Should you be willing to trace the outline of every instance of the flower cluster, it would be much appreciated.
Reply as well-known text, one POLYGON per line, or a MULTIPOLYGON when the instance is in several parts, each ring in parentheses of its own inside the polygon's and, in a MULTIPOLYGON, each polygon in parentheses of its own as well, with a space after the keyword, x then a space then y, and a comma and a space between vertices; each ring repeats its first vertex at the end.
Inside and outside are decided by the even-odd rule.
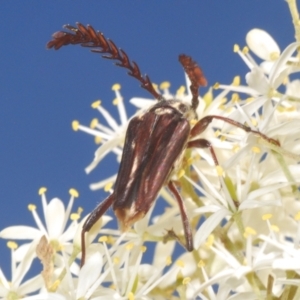
MULTIPOLYGON (((0 299, 55 299, 59 300, 141 299, 270 299, 276 297, 284 299, 299 299, 300 269, 300 134, 300 79, 295 79, 300 70, 299 41, 293 42, 282 51, 272 37, 262 29, 253 29, 246 36, 247 46, 242 49, 235 44, 234 50, 249 68, 244 86, 237 75, 229 86, 217 83, 201 98, 197 113, 199 119, 208 116, 217 116, 200 136, 211 143, 211 147, 186 149, 179 171, 171 177, 182 194, 194 236, 194 250, 190 252, 182 251, 178 255, 177 242, 184 239, 180 212, 177 202, 165 187, 161 189, 160 196, 165 202, 165 210, 154 213, 153 208, 126 233, 109 226, 111 217, 104 215, 87 234, 87 257, 84 266, 80 269, 81 235, 82 226, 87 217, 81 218, 82 211, 72 212, 73 203, 79 192, 73 189, 69 190, 71 197, 66 208, 61 200, 55 198, 47 203, 45 187, 40 189, 44 220, 44 224, 37 213, 35 205, 28 206, 36 223, 36 228, 25 226, 11 226, 0 231, 0 237, 8 240, 12 261, 12 278, 8 280, 0 269, 0 299), (28 275, 35 258, 41 261, 42 269, 34 278, 28 275), (13 240, 25 240, 19 248, 13 240)), ((98 110, 106 125, 93 118, 89 127, 73 122, 73 128, 94 135, 96 143, 100 144, 91 163, 85 170, 89 174, 111 151, 120 162, 128 120, 119 84, 112 87, 116 97, 113 101, 119 111, 120 125, 102 105, 100 100, 93 102, 92 107, 98 110)), ((186 76, 186 86, 181 86, 174 95, 170 92, 170 84, 165 82, 155 88, 167 99, 175 98, 187 103, 191 102, 190 82, 186 76)), ((138 108, 137 114, 145 111, 156 102, 152 99, 133 98, 129 101, 138 108)), ((110 194, 117 174, 111 176, 91 185, 92 190, 104 188, 110 194)), ((192 126, 198 121, 192 120, 192 126)))

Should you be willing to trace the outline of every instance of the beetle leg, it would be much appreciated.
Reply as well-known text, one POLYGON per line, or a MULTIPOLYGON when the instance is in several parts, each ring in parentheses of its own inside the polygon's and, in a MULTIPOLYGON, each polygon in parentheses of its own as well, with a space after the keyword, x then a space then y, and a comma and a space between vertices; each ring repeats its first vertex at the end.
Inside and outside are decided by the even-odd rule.
POLYGON ((114 200, 114 194, 112 194, 109 196, 93 210, 84 223, 82 228, 81 235, 81 248, 82 252, 81 259, 81 267, 84 265, 85 261, 86 252, 85 237, 85 233, 89 231, 93 226, 102 216, 108 209, 112 204, 114 200))
POLYGON ((175 237, 189 252, 193 251, 193 237, 192 232, 186 210, 183 200, 175 186, 173 182, 171 180, 168 184, 169 189, 175 197, 178 203, 182 220, 186 244, 182 244, 182 243, 177 236, 172 230, 168 232, 175 237))
POLYGON ((213 148, 211 144, 208 140, 204 139, 198 139, 188 142, 187 147, 190 148, 209 148, 210 152, 216 166, 220 165, 219 164, 217 157, 213 148))
POLYGON ((243 124, 232 119, 221 116, 215 115, 210 115, 205 117, 198 121, 191 131, 191 137, 194 137, 202 133, 208 126, 212 121, 214 119, 218 119, 235 126, 242 129, 247 132, 251 132, 259 136, 269 142, 277 146, 280 146, 280 142, 272 138, 270 138, 264 134, 256 130, 251 129, 249 126, 243 124))

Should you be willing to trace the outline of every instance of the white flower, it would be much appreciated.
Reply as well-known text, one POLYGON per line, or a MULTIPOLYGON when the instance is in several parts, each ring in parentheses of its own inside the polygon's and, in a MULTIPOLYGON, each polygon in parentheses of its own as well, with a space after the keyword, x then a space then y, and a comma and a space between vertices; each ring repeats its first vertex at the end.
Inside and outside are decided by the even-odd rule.
POLYGON ((95 136, 95 141, 97 144, 101 143, 101 146, 96 150, 94 160, 85 170, 89 174, 110 151, 114 152, 119 160, 122 153, 122 146, 125 136, 128 120, 122 97, 120 91, 121 86, 118 84, 114 84, 112 89, 115 93, 116 97, 113 101, 113 104, 116 105, 119 113, 121 123, 119 126, 118 124, 107 110, 101 106, 101 102, 102 101, 98 100, 92 103, 92 108, 97 109, 105 120, 108 126, 99 123, 98 119, 94 119, 91 121, 90 128, 83 125, 80 125, 78 121, 73 121, 72 126, 75 131, 80 130, 95 136))
POLYGON ((25 295, 35 292, 43 286, 43 282, 42 278, 40 274, 32 278, 28 279, 26 275, 30 268, 35 255, 34 256, 36 246, 38 241, 35 239, 27 249, 23 256, 21 261, 18 263, 15 250, 17 248, 17 244, 13 242, 8 242, 8 245, 11 250, 11 256, 12 260, 11 265, 12 274, 10 280, 7 279, 0 268, 0 295, 1 299, 19 299, 25 295))
POLYGON ((25 239, 34 240, 41 238, 42 236, 46 236, 47 240, 51 242, 58 250, 70 244, 76 231, 78 225, 77 220, 79 216, 75 214, 71 216, 71 212, 74 200, 78 196, 78 192, 74 189, 70 189, 70 194, 71 196, 66 210, 63 203, 59 198, 53 198, 48 204, 47 202, 45 193, 47 188, 40 188, 39 193, 42 199, 42 204, 45 221, 45 226, 36 211, 36 206, 31 203, 28 207, 32 214, 38 228, 26 226, 13 226, 3 229, 0 233, 0 238, 23 240, 25 239), (67 226, 70 215, 73 221, 67 226))
MULTIPOLYGON (((183 226, 177 202, 164 186, 159 193, 166 206, 164 210, 154 210, 154 203, 145 217, 134 224, 128 231, 123 233, 110 227, 102 228, 112 218, 103 215, 86 235, 86 264, 80 269, 76 262, 81 246, 81 230, 87 216, 78 223, 81 211, 71 214, 74 198, 79 195, 73 188, 67 209, 57 197, 47 203, 44 189, 40 190, 45 221, 42 222, 33 205, 29 206, 38 227, 12 226, 0 231, 0 237, 10 239, 30 239, 32 243, 25 243, 12 252, 12 278, 10 283, 0 268, 0 297, 7 299, 46 300, 94 300, 117 299, 141 300, 186 299, 233 299, 299 298, 300 247, 300 145, 299 141, 300 115, 300 80, 294 77, 299 76, 298 42, 292 43, 282 52, 272 37, 262 29, 253 29, 246 36, 248 47, 241 50, 235 45, 235 51, 239 54, 250 70, 246 77, 246 85, 240 85, 240 77, 236 76, 231 85, 214 85, 224 90, 215 96, 211 87, 201 99, 197 110, 198 120, 211 115, 212 120, 196 139, 202 139, 203 147, 185 150, 181 165, 171 179, 179 190, 185 205, 194 240, 194 251, 179 253, 176 239, 183 240, 183 226), (43 269, 40 275, 27 279, 32 262, 36 254, 41 261, 43 269), (249 48, 263 62, 256 62, 249 52, 249 48), (100 238, 94 241, 99 232, 100 238), (73 222, 68 223, 70 215, 73 222), (149 254, 152 244, 154 250, 149 254)), ((119 85, 114 85, 115 101, 120 117, 119 123, 96 101, 91 106, 99 111, 107 126, 94 119, 89 128, 73 121, 73 128, 94 135, 97 143, 101 143, 95 154, 93 162, 86 168, 87 173, 93 170, 109 152, 113 152, 120 162, 128 121, 119 85)), ((166 99, 178 99, 189 104, 192 98, 189 79, 186 75, 186 87, 180 87, 174 95, 170 92, 170 84, 166 82, 155 88, 166 99)), ((157 100, 134 97, 129 101, 145 112, 157 100)), ((94 189, 102 188, 111 193, 116 174, 90 186, 94 189)), ((15 244, 10 242, 8 247, 15 248, 15 244)), ((198 121, 191 120, 192 126, 198 121)))

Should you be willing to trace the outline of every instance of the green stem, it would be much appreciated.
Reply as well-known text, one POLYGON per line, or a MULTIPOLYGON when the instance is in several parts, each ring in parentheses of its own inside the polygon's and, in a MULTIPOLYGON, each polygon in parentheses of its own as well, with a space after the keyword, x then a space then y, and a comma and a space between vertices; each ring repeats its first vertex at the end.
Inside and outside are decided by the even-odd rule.
POLYGON ((294 24, 295 34, 295 38, 298 43, 300 40, 300 24, 299 15, 298 11, 297 4, 296 0, 286 0, 288 4, 292 18, 293 26, 294 24))

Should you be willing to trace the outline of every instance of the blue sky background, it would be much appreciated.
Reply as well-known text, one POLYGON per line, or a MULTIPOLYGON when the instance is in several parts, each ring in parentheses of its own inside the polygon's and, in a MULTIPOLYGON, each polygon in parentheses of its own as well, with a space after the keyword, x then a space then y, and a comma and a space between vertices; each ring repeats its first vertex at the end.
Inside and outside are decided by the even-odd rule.
MULTIPOLYGON (((91 24, 96 29, 100 30, 126 51, 130 57, 138 63, 143 73, 147 73, 154 82, 171 81, 173 93, 185 81, 182 69, 178 62, 178 54, 184 53, 192 56, 202 66, 210 86, 217 82, 230 83, 234 75, 245 75, 247 68, 232 50, 235 43, 244 46, 246 32, 255 27, 265 29, 274 37, 282 49, 294 40, 294 33, 287 4, 282 0, 221 0, 210 1, 193 1, 2 1, 0 5, 0 55, 0 141, 1 145, 0 166, 0 230, 11 225, 35 225, 27 208, 29 203, 35 203, 41 212, 40 198, 37 193, 40 186, 47 186, 47 198, 59 197, 66 203, 69 198, 68 189, 74 186, 80 193, 80 197, 75 204, 75 210, 79 206, 84 207, 86 213, 92 210, 107 195, 101 191, 94 192, 89 190, 89 184, 113 174, 117 167, 113 156, 102 162, 95 172, 87 176, 83 170, 91 161, 96 148, 92 137, 80 132, 72 132, 71 123, 74 118, 87 125, 92 118, 100 116, 89 105, 95 100, 102 99, 105 107, 114 113, 115 109, 110 102, 115 98, 110 86, 117 82, 123 86, 121 91, 126 103, 133 96, 149 96, 135 80, 126 75, 124 70, 113 66, 111 61, 107 61, 78 46, 69 46, 58 51, 46 50, 45 44, 51 39, 51 34, 61 29, 64 24, 74 24, 78 21, 84 24, 91 24)), ((6 241, 0 240, 0 267, 9 275, 10 255, 6 245, 6 241)), ((128 103, 128 110, 134 113, 134 108, 128 103)))

